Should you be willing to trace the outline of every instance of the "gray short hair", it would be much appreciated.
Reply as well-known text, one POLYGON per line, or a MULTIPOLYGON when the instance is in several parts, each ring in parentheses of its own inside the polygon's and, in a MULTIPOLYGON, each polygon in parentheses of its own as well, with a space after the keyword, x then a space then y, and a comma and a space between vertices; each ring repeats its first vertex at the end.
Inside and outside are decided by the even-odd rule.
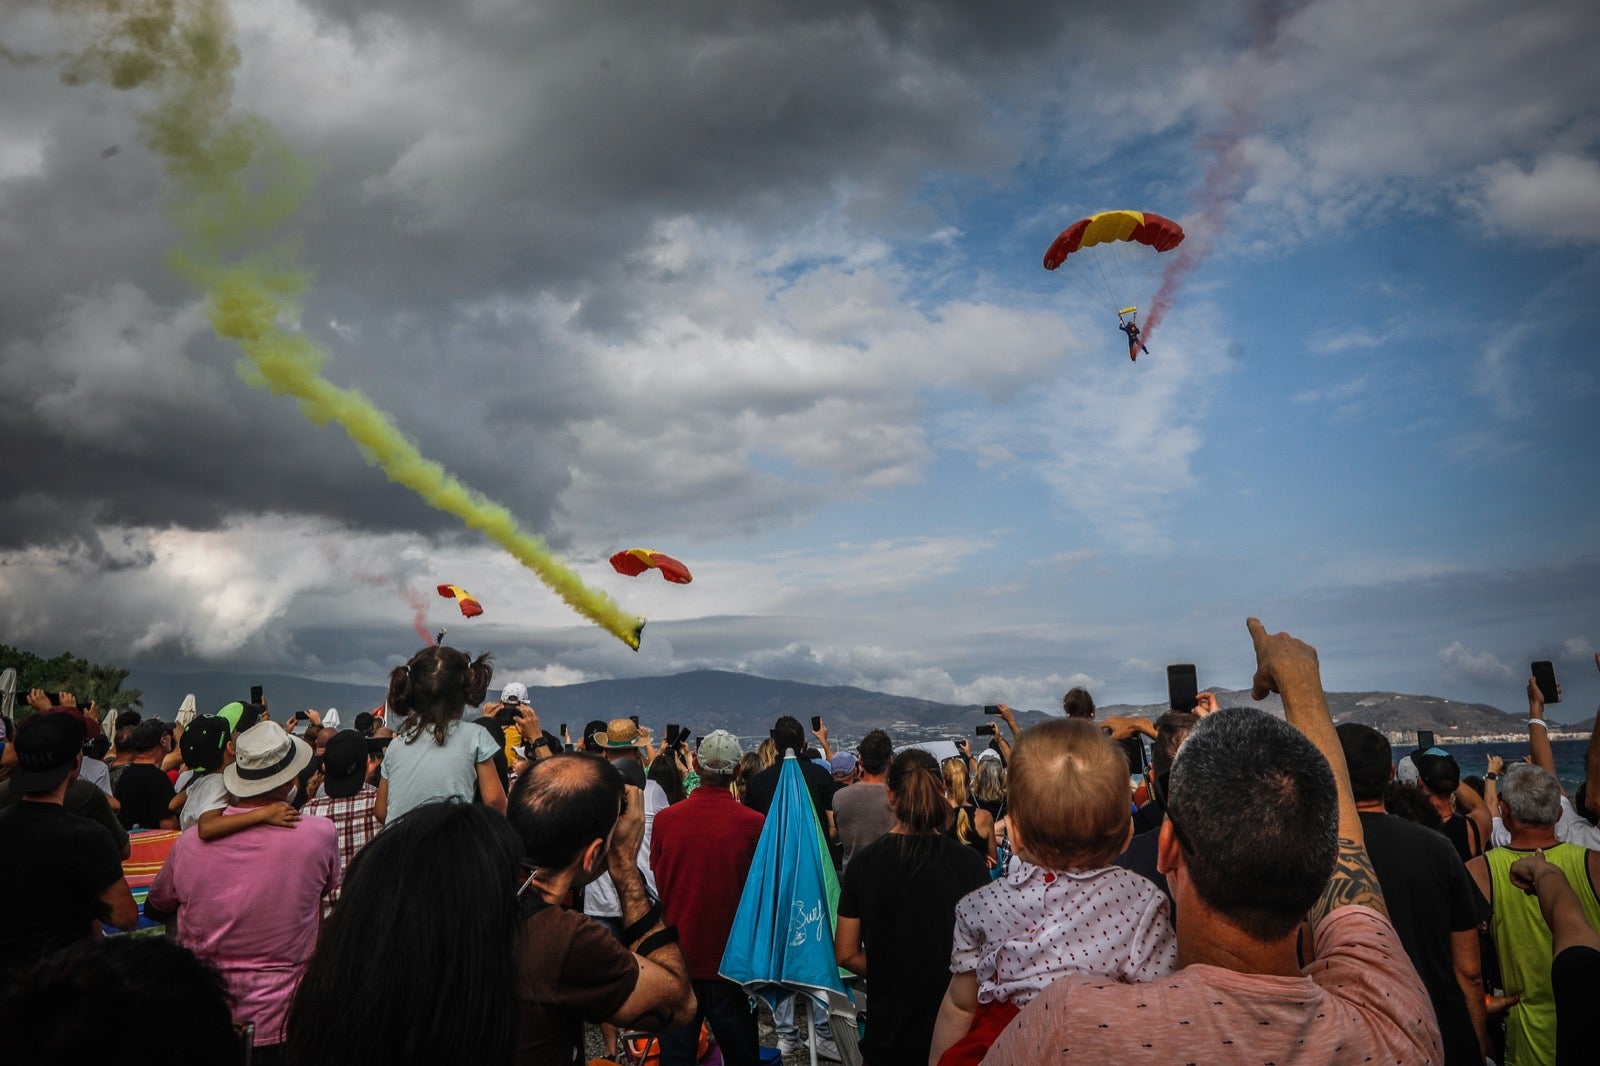
POLYGON ((1506 804, 1516 822, 1524 826, 1551 827, 1559 820, 1561 790, 1557 779, 1546 770, 1530 764, 1520 763, 1507 768, 1499 780, 1498 798, 1506 804))

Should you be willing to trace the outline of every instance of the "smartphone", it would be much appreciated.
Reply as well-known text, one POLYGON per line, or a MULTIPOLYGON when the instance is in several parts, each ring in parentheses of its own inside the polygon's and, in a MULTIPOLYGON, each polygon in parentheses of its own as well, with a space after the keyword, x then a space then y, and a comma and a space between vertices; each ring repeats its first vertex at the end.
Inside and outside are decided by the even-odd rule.
POLYGON ((631 715, 630 718, 633 723, 637 728, 640 722, 640 717, 637 715, 631 715))
POLYGON ((1539 661, 1531 663, 1532 673, 1543 699, 1543 703, 1550 704, 1560 702, 1553 665, 1552 661, 1539 661))
POLYGON ((1433 731, 1429 730, 1419 730, 1417 733, 1417 745, 1419 750, 1425 751, 1435 746, 1435 735, 1433 731))
POLYGON ((997 726, 993 723, 983 723, 976 726, 974 732, 976 736, 993 736, 997 735, 997 726))
POLYGON ((568 723, 560 723, 560 735, 564 737, 568 735, 568 723))
POLYGON ((1197 704, 1198 687, 1196 667, 1192 664, 1173 664, 1167 666, 1170 709, 1177 712, 1192 712, 1197 704))
POLYGON ((680 727, 678 724, 668 723, 666 727, 666 743, 669 745, 675 745, 680 740, 680 727))
POLYGON ((263 691, 263 686, 259 685, 255 685, 250 688, 250 703, 259 705, 262 703, 263 691))
POLYGON ((811 728, 813 732, 819 732, 822 728, 822 716, 812 716, 811 721, 811 728))
POLYGON ((986 715, 997 716, 1001 714, 1001 710, 999 705, 985 705, 982 712, 986 715))

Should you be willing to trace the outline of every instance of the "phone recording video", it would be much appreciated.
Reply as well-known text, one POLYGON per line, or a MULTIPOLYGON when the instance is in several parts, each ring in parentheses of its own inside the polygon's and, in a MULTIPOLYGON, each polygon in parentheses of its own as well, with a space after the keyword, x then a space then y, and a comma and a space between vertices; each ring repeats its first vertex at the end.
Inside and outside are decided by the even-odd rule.
POLYGON ((250 703, 258 705, 262 704, 263 690, 263 685, 255 685, 250 688, 250 703))
POLYGON ((1560 695, 1557 685, 1552 661, 1536 661, 1531 663, 1532 674, 1545 704, 1560 703, 1560 695))
POLYGON ((983 723, 975 726, 975 736, 997 736, 997 726, 993 723, 983 723))
POLYGON ((1177 712, 1192 712, 1197 704, 1198 687, 1196 667, 1192 664, 1175 664, 1167 666, 1170 710, 1177 712))
POLYGON ((822 729, 822 720, 821 716, 812 716, 811 721, 811 728, 814 733, 822 729))

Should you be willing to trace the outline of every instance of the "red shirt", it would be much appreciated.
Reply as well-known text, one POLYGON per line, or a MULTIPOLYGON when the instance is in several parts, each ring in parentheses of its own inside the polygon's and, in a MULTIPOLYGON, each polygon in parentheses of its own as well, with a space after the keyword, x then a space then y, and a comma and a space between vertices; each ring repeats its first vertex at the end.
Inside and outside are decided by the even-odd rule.
POLYGON ((659 812, 653 822, 650 859, 666 921, 677 927, 691 979, 715 980, 765 820, 761 814, 740 804, 727 789, 702 785, 682 801, 659 812))

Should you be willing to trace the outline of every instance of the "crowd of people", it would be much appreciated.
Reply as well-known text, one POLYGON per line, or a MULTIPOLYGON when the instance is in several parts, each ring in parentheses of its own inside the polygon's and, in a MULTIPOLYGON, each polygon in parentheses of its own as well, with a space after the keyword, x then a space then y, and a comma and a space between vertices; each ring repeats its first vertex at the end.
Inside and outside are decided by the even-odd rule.
POLYGON ((690 1066, 714 1051, 727 1066, 757 1066, 767 1055, 862 1059, 870 1066, 1048 1062, 1587 1063, 1600 1059, 1600 833, 1589 785, 1600 780, 1600 739, 1591 739, 1584 786, 1568 797, 1556 776, 1539 685, 1528 683, 1528 758, 1491 758, 1478 779, 1438 746, 1396 755, 1383 733, 1329 716, 1314 648, 1251 619, 1255 699, 1279 693, 1284 715, 1220 706, 1212 693, 1156 719, 1099 717, 1089 692, 1068 692, 1061 716, 1023 728, 1003 703, 987 749, 941 760, 878 729, 836 751, 823 721, 780 717, 753 752, 724 729, 693 738, 670 726, 659 741, 633 717, 589 722, 579 738, 549 733, 519 682, 490 702, 491 661, 444 645, 425 648, 391 673, 385 707, 342 726, 336 710, 274 718, 264 699, 173 722, 77 706, 70 694, 29 693, 29 715, 0 740, 0 915, 0 1037, 9 1063, 71 1062, 112 1053, 122 1060, 328 1064, 422 1062, 561 1064, 584 1061, 585 1026, 598 1027, 604 1054, 690 1066), (802 1031, 793 992, 760 1006, 721 966, 786 767, 797 774, 839 878, 833 954, 861 1002, 859 1041, 839 1039, 824 1015, 802 1031), (125 869, 134 833, 174 837, 140 909, 125 869), (133 1036, 161 1018, 162 1039, 133 1036))

